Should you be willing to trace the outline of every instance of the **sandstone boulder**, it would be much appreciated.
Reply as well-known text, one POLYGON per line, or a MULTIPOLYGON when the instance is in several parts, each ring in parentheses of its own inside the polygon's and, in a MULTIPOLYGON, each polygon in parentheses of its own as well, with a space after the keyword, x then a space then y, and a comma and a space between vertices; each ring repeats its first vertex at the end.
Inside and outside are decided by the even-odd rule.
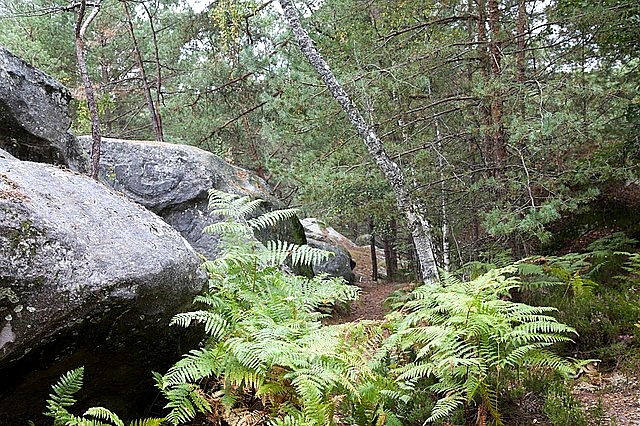
POLYGON ((84 171, 85 163, 83 152, 76 138, 69 131, 71 120, 69 109, 70 93, 62 84, 0 47, 0 147, 19 159, 65 165, 75 170, 84 171))
POLYGON ((163 371, 186 349, 179 344, 185 330, 169 328, 168 323, 174 314, 190 308, 192 299, 202 288, 205 278, 199 268, 200 260, 188 243, 172 228, 154 214, 89 178, 52 166, 22 161, 0 154, 0 384, 0 425, 25 424, 26 419, 37 420, 52 385, 65 371, 84 365, 86 369, 85 386, 79 396, 82 400, 80 405, 95 404, 111 408, 126 416, 149 405, 149 395, 154 395, 150 371, 163 371))
MULTIPOLYGON (((208 191, 212 188, 265 200, 265 210, 281 208, 279 202, 273 197, 267 184, 256 175, 246 170, 229 164, 216 155, 193 146, 157 142, 124 140, 104 138, 102 142, 101 177, 107 184, 127 197, 159 215, 169 224, 181 233, 198 252, 211 259, 217 255, 218 237, 201 232, 206 226, 221 219, 208 214, 208 191)), ((302 244, 306 242, 304 231, 299 220, 295 218, 265 231, 259 237, 262 241, 278 239, 302 244)), ((88 149, 91 143, 91 137, 83 136, 78 139, 88 149)))
POLYGON ((304 228, 308 244, 313 247, 318 248, 335 253, 326 261, 313 267, 313 272, 316 274, 324 273, 334 277, 341 277, 351 284, 355 283, 355 277, 353 270, 355 263, 348 250, 349 247, 354 247, 354 243, 331 227, 314 218, 306 218, 301 221, 304 228))

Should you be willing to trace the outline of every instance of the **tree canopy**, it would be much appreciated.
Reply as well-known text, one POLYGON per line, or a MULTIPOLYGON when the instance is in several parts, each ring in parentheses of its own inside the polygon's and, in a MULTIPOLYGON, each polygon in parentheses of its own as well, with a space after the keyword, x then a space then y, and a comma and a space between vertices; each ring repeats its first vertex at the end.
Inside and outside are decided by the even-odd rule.
MULTIPOLYGON (((640 154, 639 4, 633 0, 558 0, 542 3, 529 0, 425 1, 325 0, 293 3, 303 26, 368 127, 376 132, 387 155, 403 172, 405 191, 430 232, 431 247, 441 268, 451 259, 458 264, 502 251, 519 258, 552 241, 554 224, 584 212, 598 199, 637 179, 640 154)), ((309 215, 322 216, 354 235, 368 231, 370 221, 376 234, 398 233, 398 238, 409 238, 413 225, 395 227, 391 224, 407 222, 396 205, 398 188, 377 169, 373 158, 317 73, 302 55, 277 2, 265 0, 228 0, 212 2, 196 12, 187 0, 101 0, 100 11, 84 37, 87 67, 96 95, 103 135, 193 144, 257 172, 289 204, 303 206, 309 215)), ((65 1, 0 0, 1 44, 62 81, 76 94, 74 131, 89 132, 89 116, 76 63, 73 39, 77 8, 65 1)))

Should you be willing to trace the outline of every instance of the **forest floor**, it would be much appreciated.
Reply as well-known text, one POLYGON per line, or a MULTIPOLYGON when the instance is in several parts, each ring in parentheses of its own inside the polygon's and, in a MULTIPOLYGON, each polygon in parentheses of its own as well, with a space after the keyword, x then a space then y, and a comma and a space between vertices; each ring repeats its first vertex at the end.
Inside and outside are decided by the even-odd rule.
POLYGON ((640 371, 614 371, 596 375, 587 380, 579 380, 574 384, 573 393, 584 405, 588 410, 597 410, 599 405, 604 413, 604 425, 627 426, 640 426, 640 371))
MULTIPOLYGON (((339 312, 333 315, 328 322, 333 324, 350 322, 354 322, 360 320, 382 320, 388 311, 384 304, 385 300, 392 294, 394 290, 403 285, 399 283, 388 282, 383 277, 373 282, 372 275, 370 249, 367 247, 351 246, 347 248, 356 264, 354 271, 356 277, 355 284, 361 289, 360 298, 351 304, 351 309, 347 312, 339 312)), ((379 258, 379 263, 383 260, 379 258)))
MULTIPOLYGON (((596 371, 588 371, 575 381, 573 388, 573 393, 591 413, 597 413, 600 406, 604 417, 597 423, 602 426, 640 426, 640 371, 613 371, 601 374, 596 371)), ((385 300, 398 288, 406 287, 410 284, 389 282, 383 277, 376 281, 371 280, 371 261, 369 247, 350 246, 346 247, 356 262, 354 271, 356 278, 356 285, 361 288, 360 299, 352 304, 350 311, 336 313, 326 323, 334 324, 352 322, 360 320, 382 320, 388 311, 384 304, 385 300)), ((539 416, 522 416, 531 419, 531 425, 540 425, 549 424, 539 420, 541 412, 539 416)), ((378 259, 381 265, 383 259, 378 259)))

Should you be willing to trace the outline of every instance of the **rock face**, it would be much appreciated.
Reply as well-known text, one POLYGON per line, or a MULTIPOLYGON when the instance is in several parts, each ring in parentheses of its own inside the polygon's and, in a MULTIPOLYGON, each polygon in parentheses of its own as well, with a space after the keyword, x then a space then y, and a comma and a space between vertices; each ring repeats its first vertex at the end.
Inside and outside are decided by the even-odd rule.
MULTIPOLYGON (((88 170, 88 156, 80 141, 68 131, 71 121, 68 109, 69 92, 57 82, 0 47, 0 425, 24 425, 30 419, 39 425, 52 423, 41 418, 51 386, 67 371, 85 365, 85 383, 74 411, 81 414, 90 405, 104 406, 127 418, 146 412, 157 392, 153 390, 151 371, 162 371, 197 343, 182 330, 167 327, 173 314, 191 308, 191 301, 207 281, 199 266, 202 261, 192 247, 211 259, 217 255, 217 237, 202 234, 203 227, 219 219, 208 215, 208 190, 214 188, 267 200, 265 209, 280 208, 263 181, 246 171, 229 165, 214 155, 194 147, 148 142, 103 139, 101 179, 117 192, 83 176, 44 163, 65 166, 80 173, 88 170)), ((302 225, 296 219, 265 232, 260 238, 288 240, 300 244, 306 242, 302 225)))
POLYGON ((346 247, 355 246, 352 242, 334 229, 323 224, 315 218, 307 218, 300 221, 304 227, 307 241, 310 246, 333 252, 335 256, 330 257, 326 262, 312 267, 315 274, 325 273, 331 276, 344 278, 349 284, 354 284, 355 278, 353 271, 355 263, 346 247))
POLYGON ((119 411, 125 417, 150 403, 145 399, 152 390, 150 371, 163 371, 185 350, 179 346, 183 330, 168 328, 169 319, 176 313, 187 309, 206 280, 199 268, 200 260, 186 241, 160 218, 93 180, 56 167, 17 160, 0 152, 0 384, 0 425, 25 424, 26 419, 37 420, 52 385, 65 371, 85 365, 85 386, 79 395, 85 404, 97 404, 119 411))
POLYGON ((68 106, 71 96, 68 90, 58 82, 20 59, 6 50, 0 47, 0 147, 19 159, 65 165, 75 170, 84 170, 83 152, 77 140, 69 131, 71 120, 68 106))
MULTIPOLYGON (((213 258, 217 255, 218 237, 201 232, 206 226, 219 220, 208 213, 208 190, 212 188, 266 200, 266 209, 279 208, 278 203, 271 195, 267 184, 260 178, 243 169, 230 165, 216 155, 193 146, 144 141, 137 141, 102 138, 101 177, 107 184, 127 197, 154 212, 182 234, 196 250, 208 258, 213 258)), ((278 239, 302 244, 306 242, 303 229, 298 220, 294 219, 269 230, 260 236, 261 240, 278 239)), ((78 139, 87 149, 91 143, 91 137, 83 136, 78 139)))

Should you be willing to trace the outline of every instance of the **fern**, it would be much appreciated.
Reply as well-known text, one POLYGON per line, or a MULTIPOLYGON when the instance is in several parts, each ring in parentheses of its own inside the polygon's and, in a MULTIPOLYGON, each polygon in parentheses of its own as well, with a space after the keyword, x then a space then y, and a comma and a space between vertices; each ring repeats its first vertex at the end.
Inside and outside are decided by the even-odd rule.
POLYGON ((267 212, 255 218, 249 219, 247 220, 247 224, 251 229, 256 230, 260 230, 269 227, 273 227, 279 222, 295 217, 299 210, 295 208, 288 209, 284 209, 267 212))
MULTIPOLYGON (((72 396, 81 389, 83 383, 84 367, 80 367, 66 373, 52 386, 53 392, 49 397, 47 404, 47 411, 43 414, 54 418, 54 426, 125 426, 125 424, 114 412, 102 407, 91 407, 85 412, 83 416, 76 416, 70 413, 67 408, 73 406, 77 400, 72 396)), ((160 426, 165 419, 156 418, 158 419, 142 419, 131 422, 129 426, 160 426)))
POLYGON ((509 301, 509 293, 521 285, 516 275, 521 268, 517 264, 501 268, 494 268, 467 283, 450 274, 443 274, 441 287, 425 286, 417 288, 402 308, 405 315, 396 319, 396 333, 385 344, 386 353, 401 350, 411 356, 409 362, 395 368, 393 372, 404 388, 413 389, 418 381, 429 378, 436 381, 429 389, 440 396, 427 422, 438 421, 448 417, 464 403, 476 403, 479 417, 490 414, 498 425, 502 424, 498 407, 498 396, 504 374, 524 368, 548 368, 566 377, 575 374, 576 363, 551 353, 548 348, 555 343, 568 340, 575 330, 559 322, 549 314, 553 308, 535 307, 509 301))
POLYGON ((266 255, 264 259, 267 265, 272 266, 278 266, 284 264, 286 260, 290 259, 293 266, 304 265, 314 265, 326 261, 333 253, 308 246, 299 246, 294 244, 281 241, 268 241, 266 255))
POLYGON ((54 418, 54 426, 66 424, 75 420, 74 416, 69 413, 67 408, 75 404, 76 400, 73 395, 81 390, 84 372, 84 366, 70 371, 61 377, 57 383, 52 386, 53 392, 47 401, 47 410, 44 415, 54 418))
POLYGON ((114 413, 106 408, 100 407, 92 407, 87 410, 84 414, 85 417, 93 417, 98 420, 104 420, 109 422, 115 426, 125 426, 123 421, 114 413))
POLYGON ((156 377, 157 385, 169 400, 167 421, 176 424, 190 420, 199 412, 211 412, 214 406, 226 406, 225 413, 232 413, 234 404, 244 399, 260 398, 274 424, 332 425, 334 415, 341 407, 340 401, 348 400, 370 416, 380 416, 383 397, 374 381, 388 385, 390 381, 379 376, 367 365, 383 335, 378 324, 353 328, 353 332, 342 326, 322 326, 320 307, 337 303, 348 303, 357 297, 358 289, 339 279, 322 276, 311 278, 299 277, 285 273, 281 265, 309 265, 326 260, 331 253, 313 248, 278 241, 261 244, 254 239, 254 232, 296 215, 294 209, 272 212, 247 219, 247 215, 254 215, 261 202, 213 190, 209 193, 212 212, 227 220, 210 226, 205 231, 222 232, 222 252, 220 258, 203 263, 210 278, 209 292, 196 298, 206 309, 176 315, 171 324, 188 327, 195 323, 204 324, 206 339, 205 347, 189 352, 164 375, 156 377))

